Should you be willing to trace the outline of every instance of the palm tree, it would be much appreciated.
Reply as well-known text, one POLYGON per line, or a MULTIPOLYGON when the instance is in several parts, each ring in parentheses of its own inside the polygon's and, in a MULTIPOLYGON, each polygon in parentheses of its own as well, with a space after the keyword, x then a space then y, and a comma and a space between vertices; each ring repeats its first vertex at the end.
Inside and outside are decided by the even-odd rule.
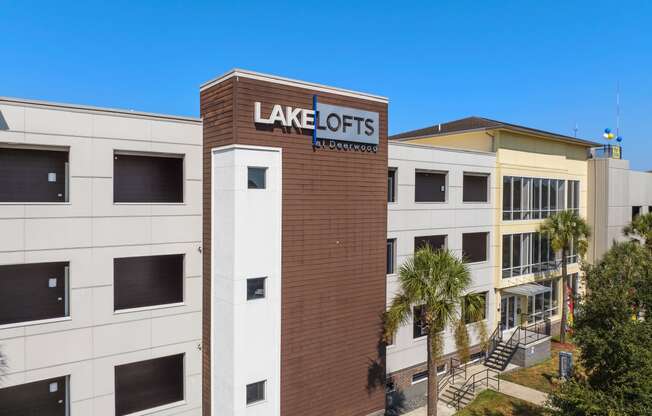
POLYGON ((647 214, 639 215, 632 219, 629 225, 625 226, 623 230, 625 236, 634 237, 643 240, 647 248, 652 251, 652 212, 648 212, 647 214))
POLYGON ((588 238, 590 235, 590 229, 585 220, 578 215, 575 211, 568 210, 556 213, 546 219, 539 229, 540 233, 548 237, 554 251, 561 251, 562 257, 562 297, 563 295, 560 335, 560 340, 563 344, 566 338, 568 306, 567 300, 568 296, 568 286, 567 282, 568 276, 567 270, 568 256, 574 243, 578 253, 581 257, 586 253, 588 246, 588 238))
MULTIPOLYGON (((464 294, 472 282, 467 265, 447 250, 434 250, 428 244, 415 253, 413 257, 405 261, 399 272, 399 280, 401 284, 401 290, 393 300, 385 315, 385 340, 392 339, 398 327, 409 322, 414 306, 422 306, 421 317, 427 337, 428 399, 428 416, 436 416, 438 396, 437 363, 441 358, 443 346, 442 331, 447 327, 454 327, 456 331, 456 340, 465 338, 468 344, 468 336, 459 336, 461 331, 466 331, 466 325, 458 325, 470 316, 475 320, 482 319, 484 312, 484 298, 478 294, 464 294)), ((468 346, 461 345, 457 348, 468 350, 468 346)))

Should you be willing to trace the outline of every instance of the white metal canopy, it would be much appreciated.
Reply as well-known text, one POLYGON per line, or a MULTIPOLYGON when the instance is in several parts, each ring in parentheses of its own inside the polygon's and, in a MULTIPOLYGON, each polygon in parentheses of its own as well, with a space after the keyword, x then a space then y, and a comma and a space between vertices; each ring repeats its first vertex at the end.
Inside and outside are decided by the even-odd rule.
POLYGON ((507 288, 502 291, 516 295, 527 296, 532 296, 543 293, 551 292, 553 290, 549 287, 545 286, 535 283, 529 283, 507 288))

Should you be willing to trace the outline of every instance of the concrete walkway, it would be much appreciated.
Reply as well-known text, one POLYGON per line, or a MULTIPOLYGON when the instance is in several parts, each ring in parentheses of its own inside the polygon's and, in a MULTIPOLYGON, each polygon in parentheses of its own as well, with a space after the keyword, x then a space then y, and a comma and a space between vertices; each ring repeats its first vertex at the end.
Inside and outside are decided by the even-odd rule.
POLYGON ((543 406, 547 400, 548 396, 547 393, 514 383, 500 379, 500 392, 513 397, 532 403, 539 406, 543 406))

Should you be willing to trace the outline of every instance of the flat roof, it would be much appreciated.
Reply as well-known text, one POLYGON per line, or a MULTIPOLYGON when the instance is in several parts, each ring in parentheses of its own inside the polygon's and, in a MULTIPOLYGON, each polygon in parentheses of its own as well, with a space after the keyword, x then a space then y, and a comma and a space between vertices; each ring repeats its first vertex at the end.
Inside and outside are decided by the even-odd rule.
POLYGON ((367 100, 385 103, 389 102, 387 97, 351 90, 314 83, 262 73, 235 68, 213 79, 206 82, 200 86, 200 91, 204 90, 233 77, 242 77, 252 79, 256 79, 273 83, 292 86, 341 95, 367 100))
POLYGON ((469 117, 439 124, 424 128, 401 133, 390 136, 388 140, 400 141, 404 141, 435 136, 476 131, 496 130, 501 129, 542 136, 545 136, 551 139, 563 141, 587 147, 603 146, 596 142, 542 130, 505 122, 490 119, 482 117, 472 116, 469 117))
POLYGON ((173 121, 188 122, 201 125, 202 119, 197 117, 181 116, 164 114, 121 109, 62 103, 28 99, 9 97, 4 97, 0 96, 0 103, 7 103, 13 105, 24 105, 36 107, 43 107, 87 113, 106 113, 143 118, 149 118, 173 121))

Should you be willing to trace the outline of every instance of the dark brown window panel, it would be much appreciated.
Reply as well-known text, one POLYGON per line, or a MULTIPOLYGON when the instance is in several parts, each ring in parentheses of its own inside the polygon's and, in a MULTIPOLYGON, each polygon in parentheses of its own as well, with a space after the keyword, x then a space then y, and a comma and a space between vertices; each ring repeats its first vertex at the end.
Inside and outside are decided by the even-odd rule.
POLYGON ((68 151, 37 150, 30 149, 0 148, 0 202, 67 202, 67 178, 66 165, 68 161, 68 151))
POLYGON ((179 253, 174 255, 165 255, 117 258, 114 259, 114 306, 115 310, 179 303, 183 301, 184 255, 179 253))
POLYGON ((0 416, 67 416, 67 386, 66 377, 60 377, 18 385, 4 388, 0 388, 0 416))
POLYGON ((68 262, 55 262, 51 263, 43 263, 8 265, 0 266, 0 325, 33 321, 67 316, 66 298, 67 300, 66 268, 70 266, 68 262))
POLYGON ((414 238, 414 250, 415 252, 424 247, 428 245, 434 250, 438 250, 446 248, 446 243, 447 235, 434 235, 432 236, 422 236, 414 238))
POLYGON ((471 233, 463 234, 462 251, 464 260, 469 263, 486 261, 487 259, 488 233, 483 232, 481 233, 471 233))
POLYGON ((416 171, 415 176, 415 202, 446 202, 446 173, 440 172, 434 172, 416 171))
POLYGON ((463 202, 488 202, 488 175, 476 174, 464 174, 463 181, 463 202))
POLYGON ((175 355, 115 366, 115 397, 116 415, 120 416, 184 400, 184 354, 175 355))
POLYGON ((114 153, 114 175, 113 179, 114 191, 114 202, 135 203, 183 203, 183 157, 171 157, 136 155, 114 153))

